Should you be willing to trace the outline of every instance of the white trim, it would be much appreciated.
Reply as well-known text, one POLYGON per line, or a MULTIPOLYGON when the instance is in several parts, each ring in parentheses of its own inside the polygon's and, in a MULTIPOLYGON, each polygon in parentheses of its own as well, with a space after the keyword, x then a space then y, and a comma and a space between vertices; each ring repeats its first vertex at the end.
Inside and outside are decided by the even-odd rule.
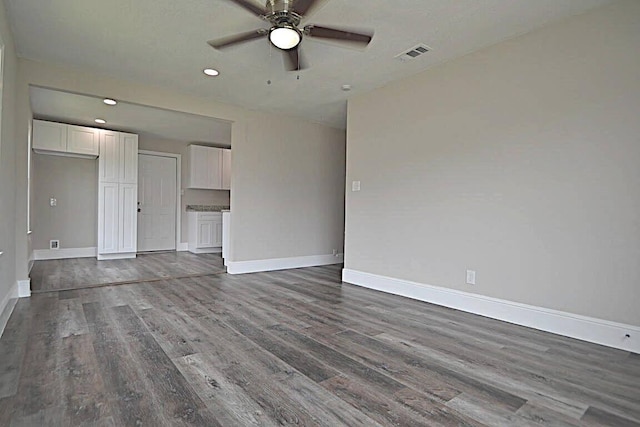
POLYGON ((85 248, 63 248, 54 250, 46 249, 39 249, 33 250, 32 260, 51 260, 56 259, 79 258, 96 257, 97 252, 96 247, 89 247, 85 248))
POLYGON ((222 247, 216 247, 212 248, 202 248, 186 249, 190 252, 196 254, 220 253, 222 253, 222 247))
POLYGON ((136 258, 137 254, 134 252, 130 253, 124 253, 102 254, 98 254, 97 256, 97 261, 111 260, 128 259, 132 259, 136 258))
POLYGON ((183 252, 188 251, 188 242, 180 242, 177 247, 176 251, 179 252, 183 252))
POLYGON ((18 297, 19 298, 31 297, 30 283, 30 279, 25 279, 27 280, 21 280, 17 281, 18 297))
POLYGON ((18 298, 18 284, 16 281, 11 287, 0 303, 0 338, 3 332, 10 317, 12 313, 18 298))
POLYGON ((227 261, 227 272, 230 274, 243 274, 248 273, 270 271, 299 268, 326 265, 337 264, 342 263, 344 258, 343 254, 336 255, 321 255, 297 257, 273 259, 242 261, 227 261))
POLYGON ((181 251, 181 226, 182 220, 181 218, 182 214, 181 205, 182 207, 181 198, 182 194, 181 181, 181 154, 170 153, 145 150, 138 150, 138 154, 149 155, 163 157, 176 158, 176 231, 176 251, 181 251))
POLYGON ((443 306, 515 324, 632 352, 640 354, 640 327, 520 303, 414 282, 343 268, 342 281, 352 284, 443 306), (631 337, 625 338, 626 333, 631 337))

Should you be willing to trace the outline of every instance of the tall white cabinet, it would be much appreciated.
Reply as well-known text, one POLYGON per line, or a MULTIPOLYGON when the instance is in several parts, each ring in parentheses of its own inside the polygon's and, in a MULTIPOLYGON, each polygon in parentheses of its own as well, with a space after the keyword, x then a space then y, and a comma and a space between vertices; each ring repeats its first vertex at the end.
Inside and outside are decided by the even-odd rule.
POLYGON ((99 177, 98 200, 98 260, 129 258, 135 258, 137 249, 137 223, 138 135, 102 130, 100 134, 99 177))

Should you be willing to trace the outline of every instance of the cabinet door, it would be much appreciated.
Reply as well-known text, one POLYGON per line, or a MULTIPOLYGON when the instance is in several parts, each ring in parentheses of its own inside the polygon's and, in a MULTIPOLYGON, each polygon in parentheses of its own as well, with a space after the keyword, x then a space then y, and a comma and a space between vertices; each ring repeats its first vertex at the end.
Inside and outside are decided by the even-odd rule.
POLYGON ((213 236, 212 241, 213 239, 212 246, 215 247, 221 247, 222 245, 222 233, 223 235, 222 228, 222 219, 221 217, 217 220, 213 221, 213 236))
POLYGON ((207 148, 208 152, 208 188, 215 189, 222 189, 222 149, 213 147, 207 148))
POLYGON ((93 155, 98 156, 99 152, 99 141, 100 131, 99 129, 69 125, 67 128, 67 152, 75 154, 93 155))
POLYGON ((66 152, 67 146, 67 125, 58 123, 35 120, 33 122, 32 149, 59 152, 66 152))
POLYGON ((230 190, 231 176, 231 150, 227 149, 222 149, 222 183, 221 188, 224 190, 230 190))
POLYGON ((116 183, 107 183, 99 183, 98 218, 98 253, 103 254, 118 253, 119 195, 119 185, 116 183))
POLYGON ((115 183, 119 181, 120 161, 120 150, 119 133, 113 131, 101 130, 100 133, 99 174, 99 182, 110 182, 115 183))
POLYGON ((214 247, 214 221, 206 220, 208 221, 202 221, 198 220, 197 225, 197 243, 196 245, 197 249, 214 247))
POLYGON ((137 184, 119 184, 119 220, 118 252, 122 253, 137 252, 137 184))
POLYGON ((209 178, 209 154, 208 147, 192 145, 189 148, 189 188, 206 189, 210 189, 209 178))
POLYGON ((133 184, 137 184, 138 172, 138 135, 121 133, 120 136, 120 163, 119 182, 133 184))

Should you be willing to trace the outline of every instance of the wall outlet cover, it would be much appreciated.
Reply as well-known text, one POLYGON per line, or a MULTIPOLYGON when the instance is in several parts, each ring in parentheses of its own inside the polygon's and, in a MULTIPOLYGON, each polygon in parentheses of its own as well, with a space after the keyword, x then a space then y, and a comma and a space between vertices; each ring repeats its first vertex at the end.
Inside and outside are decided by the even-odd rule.
POLYGON ((50 249, 53 250, 58 250, 60 247, 60 241, 58 240, 50 240, 50 249))
POLYGON ((473 270, 466 270, 466 283, 470 285, 475 285, 476 283, 476 272, 473 270))

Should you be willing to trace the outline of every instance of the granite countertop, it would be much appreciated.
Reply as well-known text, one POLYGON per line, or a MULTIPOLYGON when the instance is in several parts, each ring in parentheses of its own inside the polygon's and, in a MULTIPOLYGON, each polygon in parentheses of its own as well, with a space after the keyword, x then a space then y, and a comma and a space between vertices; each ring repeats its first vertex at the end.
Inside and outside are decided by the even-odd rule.
POLYGON ((187 205, 186 207, 186 211, 189 212, 220 212, 224 210, 228 210, 230 207, 227 205, 187 205))

